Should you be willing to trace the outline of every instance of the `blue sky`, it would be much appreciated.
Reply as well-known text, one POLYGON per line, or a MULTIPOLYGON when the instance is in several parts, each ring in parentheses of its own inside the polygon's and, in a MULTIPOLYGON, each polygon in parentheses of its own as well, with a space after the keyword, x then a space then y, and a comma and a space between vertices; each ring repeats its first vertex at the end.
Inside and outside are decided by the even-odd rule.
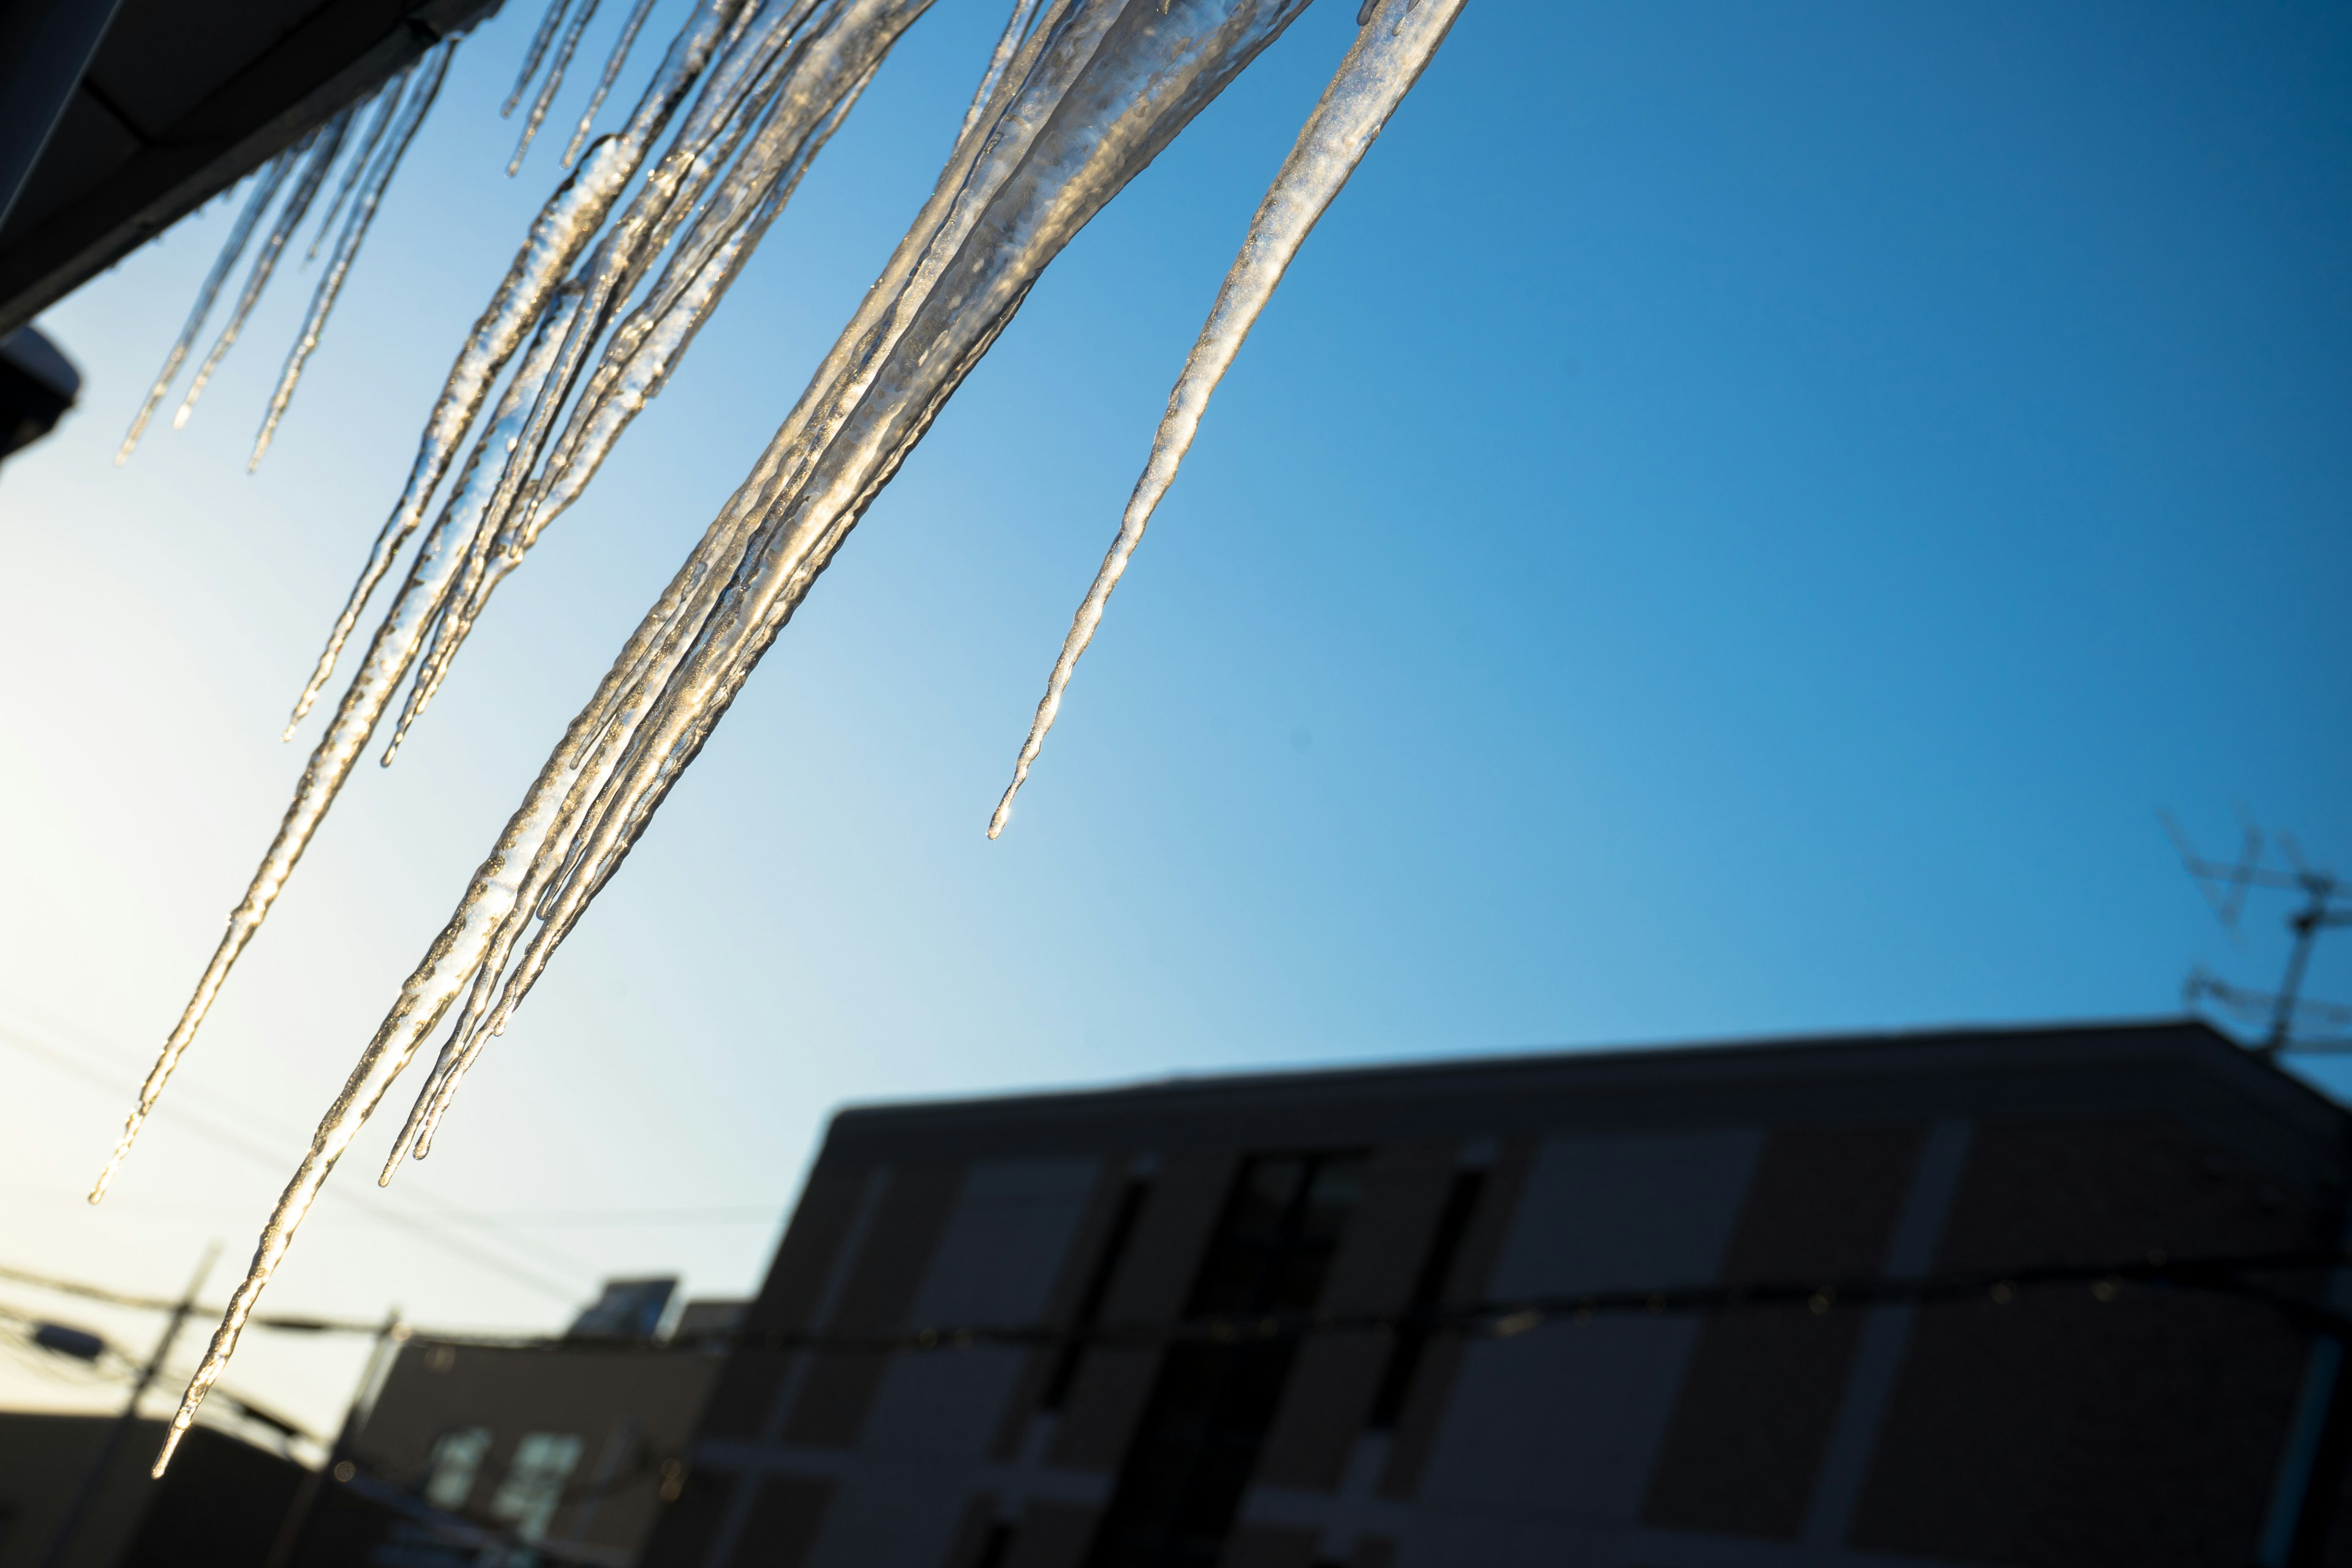
MULTIPOLYGON (((1262 1067, 1643 1042, 2173 1013, 2191 964, 2267 987, 2284 951, 2273 902, 2233 944, 2178 868, 2155 808, 2226 851, 2240 802, 2322 860, 2352 858, 2351 632, 2352 16, 2317 7, 1506 5, 1478 0, 1302 256, 1212 407, 1003 840, 982 837, 1038 692, 1246 218, 1344 46, 1354 9, 1325 0, 1068 249, 861 528, 455 1111, 433 1160, 377 1195, 370 1139, 296 1250, 272 1303, 447 1323, 553 1324, 605 1273, 677 1268, 703 1294, 748 1288, 827 1112, 840 1102, 1262 1067), (725 1221, 607 1224, 611 1211, 739 1206, 725 1221), (391 1217, 420 1215, 497 1263, 423 1240, 391 1217)), ((107 1209, 76 1198, 276 821, 302 755, 276 742, 284 710, 404 471, 432 390, 553 178, 553 145, 503 179, 514 126, 494 116, 536 14, 515 10, 467 43, 259 477, 241 468, 309 279, 283 281, 184 433, 156 429, 127 469, 109 458, 227 223, 216 206, 82 289, 43 320, 88 373, 83 410, 0 475, 0 1176, 17 1220, 0 1261, 166 1291, 215 1235, 240 1258, 309 1127, 610 653, 771 433, 929 185, 1000 17, 971 0, 943 0, 901 46, 672 384, 500 599, 393 771, 357 779, 230 989, 107 1209)), ((325 1422, 351 1369, 340 1348, 256 1344, 230 1379, 325 1422)), ((2352 941, 2316 968, 2313 993, 2352 999, 2352 941)))

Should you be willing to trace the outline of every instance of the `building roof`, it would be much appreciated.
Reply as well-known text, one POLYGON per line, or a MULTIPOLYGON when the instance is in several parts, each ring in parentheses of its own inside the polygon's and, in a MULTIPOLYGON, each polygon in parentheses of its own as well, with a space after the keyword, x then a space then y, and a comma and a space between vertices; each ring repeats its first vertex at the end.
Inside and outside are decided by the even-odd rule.
POLYGON ((417 58, 440 38, 494 12, 500 0, 219 0, 195 6, 178 0, 122 0, 0 231, 0 334, 5 333, 213 196, 417 58))
POLYGON ((1617 1050, 1557 1051, 1474 1059, 1184 1078, 1107 1089, 847 1107, 833 1121, 822 1160, 844 1164, 1212 1145, 1261 1147, 1333 1146, 1423 1138, 1850 1121, 1927 1121, 1948 1117, 2162 1119, 2182 1121, 2285 1177, 2336 1182, 2352 1147, 2352 1117, 2314 1089, 2197 1020, 2162 1020, 2094 1025, 1964 1029, 1617 1050))

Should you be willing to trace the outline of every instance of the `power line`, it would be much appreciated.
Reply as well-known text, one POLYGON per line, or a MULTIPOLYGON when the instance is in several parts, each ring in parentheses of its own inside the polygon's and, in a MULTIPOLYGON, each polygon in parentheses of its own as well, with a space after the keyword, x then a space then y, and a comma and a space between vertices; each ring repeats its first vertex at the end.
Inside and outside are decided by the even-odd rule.
MULTIPOLYGON (((1677 1315, 1803 1308, 1812 1315, 1898 1304, 1940 1305, 1983 1301, 2006 1308, 2029 1294, 2085 1287, 2093 1301, 2112 1305, 2129 1288, 2227 1295, 2267 1307, 2308 1330, 2352 1337, 2352 1317, 2262 1277, 2320 1275, 2352 1264, 2352 1249, 2308 1249, 2174 1258, 2159 1250, 2132 1259, 2009 1265, 1911 1277, 1858 1276, 1621 1289, 1568 1294, 1540 1294, 1385 1311, 1275 1313, 1148 1321, 985 1323, 866 1331, 777 1329, 699 1336, 689 1343, 406 1331, 409 1341, 455 1347, 618 1353, 706 1353, 712 1349, 885 1353, 978 1349, 1150 1348, 1175 1343, 1238 1344, 1329 1334, 1412 1331, 1504 1340, 1547 1324, 1585 1322, 1601 1316, 1677 1315)), ((0 1275, 146 1310, 168 1310, 173 1303, 1 1268, 0 1275)), ((254 1325, 318 1332, 380 1334, 378 1321, 255 1318, 254 1325)))
MULTIPOLYGON (((558 1283, 515 1261, 432 1229, 428 1222, 403 1212, 394 1199, 381 1205, 361 1206, 354 1211, 407 1230, 445 1251, 503 1275, 541 1294, 569 1302, 578 1299, 578 1287, 558 1283)), ((282 1152, 263 1148, 239 1131, 184 1105, 184 1096, 173 1115, 197 1135, 278 1173, 288 1163, 282 1152)), ((0 1044, 8 1044, 117 1097, 126 1094, 121 1086, 104 1074, 5 1024, 0 1024, 0 1044)), ((576 1269, 583 1279, 593 1279, 599 1271, 593 1266, 538 1243, 530 1244, 551 1255, 559 1267, 576 1269)), ((330 1185, 325 1194, 344 1199, 342 1190, 330 1185)))
MULTIPOLYGON (((58 1293, 128 1309, 153 1311, 170 1311, 178 1304, 166 1299, 125 1292, 0 1264, 0 1278, 58 1293)), ((277 1315, 257 1315, 248 1320, 249 1326, 259 1329, 320 1333, 375 1333, 381 1331, 382 1323, 327 1318, 277 1315)), ((198 1310, 216 1317, 226 1311, 226 1307, 204 1307, 198 1310)))
POLYGON ((451 1223, 525 1226, 571 1226, 592 1227, 645 1225, 774 1223, 783 1218, 785 1210, 779 1205, 690 1207, 554 1210, 476 1211, 456 1210, 434 1211, 433 1216, 451 1223))

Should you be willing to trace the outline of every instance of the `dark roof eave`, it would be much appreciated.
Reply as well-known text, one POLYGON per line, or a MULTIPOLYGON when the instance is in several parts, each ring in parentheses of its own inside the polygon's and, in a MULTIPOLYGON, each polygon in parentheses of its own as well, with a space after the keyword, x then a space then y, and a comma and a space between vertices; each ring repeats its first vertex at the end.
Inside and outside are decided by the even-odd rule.
POLYGON ((265 51, 85 195, 0 247, 0 337, 11 331, 222 191, 402 68, 446 36, 465 30, 496 9, 501 0, 423 0, 389 26, 359 24, 329 5, 265 51))

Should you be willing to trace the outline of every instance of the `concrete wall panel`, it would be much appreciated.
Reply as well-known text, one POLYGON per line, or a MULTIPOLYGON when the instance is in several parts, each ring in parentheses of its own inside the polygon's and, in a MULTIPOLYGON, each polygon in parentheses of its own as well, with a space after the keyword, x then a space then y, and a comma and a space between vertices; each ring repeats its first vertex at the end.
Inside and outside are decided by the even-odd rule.
MULTIPOLYGON (((1437 1506, 1632 1522, 1635 1519, 1698 1329, 1689 1321, 1620 1317, 1541 1327, 1512 1339, 1470 1345, 1423 1486, 1423 1497, 1437 1506)), ((1553 1140, 1541 1149, 1491 1288, 1497 1298, 1708 1282, 1717 1277, 1763 1139, 1753 1131, 1553 1140)))
MULTIPOLYGON (((1020 1371, 1021 1352, 995 1347, 899 1354, 883 1371, 853 1459, 811 1560, 823 1568, 940 1568, 953 1552, 958 1524, 1020 1371)), ((969 1169, 940 1231, 906 1321, 915 1326, 1021 1324, 1039 1319, 1085 1208, 1097 1164, 1085 1160, 984 1163, 969 1169)))

